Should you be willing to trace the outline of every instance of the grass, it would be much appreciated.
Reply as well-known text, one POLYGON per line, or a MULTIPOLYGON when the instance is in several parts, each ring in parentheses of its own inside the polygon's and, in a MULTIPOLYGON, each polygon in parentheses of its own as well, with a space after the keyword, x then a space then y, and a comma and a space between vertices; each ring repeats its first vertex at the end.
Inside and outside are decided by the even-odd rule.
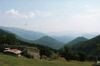
POLYGON ((40 60, 28 59, 23 57, 19 58, 16 57, 3 54, 0 54, 0 66, 90 66, 94 63, 90 62, 84 62, 70 61, 72 62, 63 61, 57 60, 59 61, 54 61, 40 60))

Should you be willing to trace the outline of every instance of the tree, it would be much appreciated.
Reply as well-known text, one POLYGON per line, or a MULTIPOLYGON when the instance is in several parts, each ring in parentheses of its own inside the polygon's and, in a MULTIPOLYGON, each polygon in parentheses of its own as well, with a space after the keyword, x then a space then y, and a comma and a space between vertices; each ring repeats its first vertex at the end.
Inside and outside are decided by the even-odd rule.
POLYGON ((85 61, 86 59, 86 54, 83 52, 78 52, 78 55, 79 61, 85 61))
POLYGON ((65 58, 67 61, 71 60, 72 55, 71 52, 70 48, 66 46, 63 47, 65 48, 60 49, 59 52, 60 56, 65 58))
POLYGON ((53 53, 53 51, 48 48, 42 47, 40 49, 40 58, 42 58, 42 56, 46 56, 50 58, 53 53))

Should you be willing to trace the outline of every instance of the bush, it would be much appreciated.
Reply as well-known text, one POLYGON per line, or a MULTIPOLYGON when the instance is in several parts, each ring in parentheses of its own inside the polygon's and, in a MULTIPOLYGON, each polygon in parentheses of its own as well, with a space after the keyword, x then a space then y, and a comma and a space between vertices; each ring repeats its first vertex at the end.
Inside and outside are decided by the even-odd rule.
POLYGON ((23 51, 22 55, 28 58, 32 58, 33 59, 34 58, 33 54, 29 53, 27 49, 23 51))

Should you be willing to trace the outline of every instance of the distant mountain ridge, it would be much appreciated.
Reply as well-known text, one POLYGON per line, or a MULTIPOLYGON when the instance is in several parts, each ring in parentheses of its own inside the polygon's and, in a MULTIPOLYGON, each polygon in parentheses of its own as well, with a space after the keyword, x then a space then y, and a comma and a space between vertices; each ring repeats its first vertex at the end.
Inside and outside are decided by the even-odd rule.
POLYGON ((52 38, 53 37, 47 36, 45 36, 39 39, 34 41, 36 43, 50 47, 54 49, 58 49, 64 46, 64 44, 62 42, 58 41, 57 40, 52 38))
POLYGON ((88 40, 87 38, 83 37, 79 37, 73 40, 72 39, 73 39, 73 37, 69 38, 71 37, 63 36, 59 36, 61 37, 57 36, 56 37, 54 36, 49 36, 40 32, 36 32, 22 29, 18 28, 6 27, 0 27, 0 28, 4 30, 12 33, 16 35, 17 38, 23 41, 31 43, 35 43, 43 45, 56 49, 63 47, 66 43, 67 42, 70 41, 69 43, 66 44, 69 45, 75 45, 80 43, 81 45, 81 42, 84 42, 88 40), (71 42, 70 39, 71 40, 72 40, 71 42))
POLYGON ((66 44, 70 46, 77 44, 78 43, 79 43, 89 40, 87 38, 83 37, 77 37, 77 38, 73 40, 66 44))
POLYGON ((57 40, 66 44, 67 43, 73 40, 74 38, 75 37, 67 36, 52 36, 53 38, 57 40))
POLYGON ((5 27, 0 27, 0 28, 4 30, 9 31, 24 39, 33 41, 34 40, 38 39, 44 36, 45 36, 45 34, 38 32, 31 31, 18 28, 5 27))

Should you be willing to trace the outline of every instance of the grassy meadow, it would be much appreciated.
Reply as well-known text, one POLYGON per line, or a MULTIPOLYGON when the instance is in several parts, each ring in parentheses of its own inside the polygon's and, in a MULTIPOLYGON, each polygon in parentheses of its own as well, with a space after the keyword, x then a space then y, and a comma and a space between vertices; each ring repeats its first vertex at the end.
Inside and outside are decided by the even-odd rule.
POLYGON ((58 61, 52 61, 42 60, 28 59, 23 57, 19 58, 12 56, 8 55, 0 54, 0 66, 90 66, 94 63, 90 62, 84 62, 70 61, 71 62, 56 60, 58 61))

